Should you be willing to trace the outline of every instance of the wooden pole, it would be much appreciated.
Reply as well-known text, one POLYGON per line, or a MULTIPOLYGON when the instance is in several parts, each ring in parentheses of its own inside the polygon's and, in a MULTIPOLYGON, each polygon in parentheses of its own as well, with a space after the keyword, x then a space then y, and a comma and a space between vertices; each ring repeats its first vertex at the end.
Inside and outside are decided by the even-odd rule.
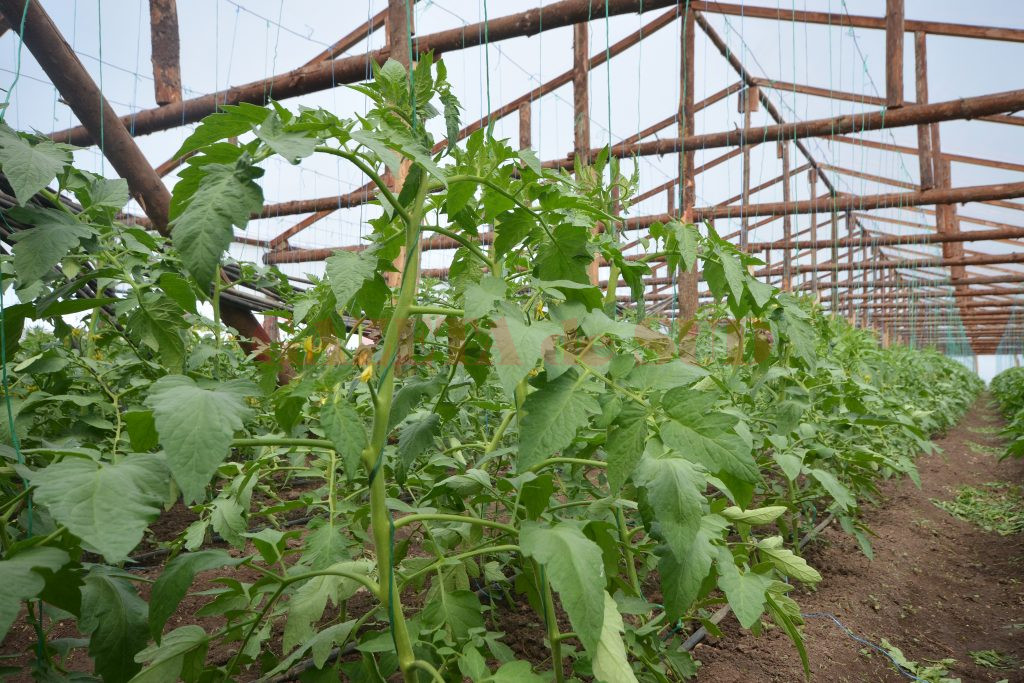
MULTIPOLYGON (((748 86, 740 92, 739 103, 739 109, 743 116, 744 125, 742 130, 749 130, 751 126, 752 111, 756 109, 758 91, 756 86, 748 86)), ((750 146, 745 139, 741 139, 739 144, 742 151, 742 188, 741 203, 743 207, 749 204, 750 192, 750 177, 751 173, 750 162, 750 146)), ((741 219, 741 228, 739 244, 741 249, 746 249, 749 236, 749 220, 744 214, 741 219)))
MULTIPOLYGON (((920 189, 925 190, 935 188, 932 147, 931 130, 930 125, 924 124, 917 126, 918 146, 918 155, 920 174, 920 189)), ((928 102, 926 44, 926 34, 918 31, 915 35, 915 70, 916 96, 917 102, 928 102)))
POLYGON ((155 100, 158 105, 165 105, 181 101, 180 44, 176 4, 175 0, 149 0, 151 24, 151 57, 154 78, 155 100))
MULTIPOLYGON (((790 173, 790 153, 788 144, 781 140, 778 144, 778 156, 782 158, 783 196, 783 201, 788 204, 791 200, 790 190, 791 186, 790 173)), ((783 291, 790 291, 792 286, 791 278, 792 250, 786 246, 783 250, 783 266, 782 287, 783 291)), ((788 244, 792 239, 791 215, 786 212, 783 216, 783 241, 788 244)))
POLYGON ((904 34, 904 0, 886 0, 886 91, 887 107, 896 108, 904 105, 903 59, 904 34))
POLYGON ((519 143, 520 149, 530 149, 532 145, 532 105, 529 101, 520 104, 518 109, 519 119, 519 143))
MULTIPOLYGON (((688 9, 682 19, 681 34, 681 65, 680 74, 681 100, 678 114, 680 139, 684 139, 695 131, 695 29, 694 12, 688 9)), ((688 224, 694 223, 693 211, 696 198, 695 179, 696 177, 694 147, 683 147, 680 156, 680 200, 683 223, 688 224)), ((678 284, 679 306, 679 317, 684 321, 693 319, 699 306, 698 293, 699 276, 695 266, 689 271, 680 270, 678 284)))
MULTIPOLYGON (((817 274, 818 270, 818 242, 817 219, 817 209, 815 205, 810 213, 811 241, 811 288, 815 295, 818 296, 818 278, 817 274)), ((817 197, 817 193, 816 186, 818 175, 816 168, 808 171, 808 180, 810 188, 810 197, 813 202, 817 197)))

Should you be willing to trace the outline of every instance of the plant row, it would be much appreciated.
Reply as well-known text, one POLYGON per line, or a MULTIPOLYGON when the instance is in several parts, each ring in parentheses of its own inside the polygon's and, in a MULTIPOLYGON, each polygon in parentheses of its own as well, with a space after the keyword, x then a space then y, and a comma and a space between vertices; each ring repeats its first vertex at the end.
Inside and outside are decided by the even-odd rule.
POLYGON ((432 130, 456 139, 459 109, 440 64, 423 58, 412 74, 390 61, 359 89, 372 104, 365 115, 345 119, 323 109, 230 106, 202 121, 178 152, 189 157, 174 189, 169 238, 117 221, 128 186, 74 168, 69 147, 0 127, 0 167, 19 206, 2 213, 14 239, 13 256, 2 261, 4 296, 3 341, 6 415, 0 449, 0 636, 17 622, 34 631, 31 657, 17 660, 43 677, 69 677, 69 654, 85 647, 102 681, 206 681, 280 677, 301 668, 307 677, 418 681, 672 681, 693 677, 697 666, 680 644, 724 603, 755 633, 771 621, 792 639, 808 667, 793 588, 822 578, 800 555, 799 537, 829 514, 871 554, 860 510, 888 476, 916 476, 914 457, 935 450, 927 437, 955 421, 981 387, 977 377, 939 353, 895 347, 749 275, 757 261, 718 236, 710 225, 656 224, 641 238, 647 256, 626 256, 618 232, 636 183, 605 155, 569 174, 544 169, 534 155, 478 130, 463 144, 436 148, 432 130), (376 187, 375 211, 361 249, 336 252, 307 290, 293 290, 277 270, 240 263, 226 279, 223 252, 263 201, 260 164, 277 155, 292 163, 327 154, 359 169, 376 187), (220 293, 242 286, 279 295, 282 341, 245 353, 221 318, 220 293), (701 274, 713 299, 689 322, 651 315, 643 306, 643 279, 655 262, 701 274), (437 237, 456 247, 444 282, 419 276, 421 242, 437 237), (596 259, 633 291, 637 307, 623 308, 587 274, 596 259), (541 625, 542 656, 507 637, 524 610, 541 625), (154 580, 133 571, 142 543, 164 547, 169 560, 154 580), (152 528, 174 506, 187 506, 196 520, 168 539, 152 528), (81 639, 58 637, 57 624, 74 622, 81 639), (202 585, 200 607, 185 596, 202 585))

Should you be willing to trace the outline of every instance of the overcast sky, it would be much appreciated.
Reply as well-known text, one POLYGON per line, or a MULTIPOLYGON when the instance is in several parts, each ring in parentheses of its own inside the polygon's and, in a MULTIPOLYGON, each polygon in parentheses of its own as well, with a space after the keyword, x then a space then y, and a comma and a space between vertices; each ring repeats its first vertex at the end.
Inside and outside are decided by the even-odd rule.
MULTIPOLYGON (((299 66, 385 6, 384 0, 178 0, 183 84, 186 98, 252 81, 299 66)), ((730 49, 756 76, 871 96, 884 94, 884 32, 707 15, 730 49)), ((147 0, 43 0, 44 5, 119 114, 154 107, 147 0)), ((673 114, 679 102, 679 21, 675 21, 591 74, 590 113, 593 145, 615 142, 673 114)), ((532 37, 508 40, 443 56, 465 110, 464 121, 471 121, 572 67, 572 29, 560 28, 532 37)), ((929 36, 928 45, 930 100, 940 101, 1020 88, 1024 44, 929 36)), ((360 175, 333 159, 310 160, 297 167, 272 160, 262 182, 267 202, 343 194, 363 184, 360 175)), ((22 76, 12 97, 6 121, 15 127, 49 132, 78 123, 27 50, 22 51, 22 76)), ((1024 28, 1024 3, 1014 0, 906 0, 906 18, 1024 28)), ((941 124, 942 150, 1022 163, 1024 128, 985 122, 953 122, 941 124)), ((415 7, 416 32, 423 34, 499 16, 548 3, 531 0, 421 0, 415 7)), ((814 139, 807 144, 816 160, 912 183, 918 182, 917 157, 814 139)), ((564 157, 572 148, 572 91, 568 85, 533 104, 533 142, 542 159, 564 157)), ((292 239, 294 247, 338 246, 358 241, 370 208, 337 212, 292 239)), ((783 89, 766 91, 787 119, 808 119, 876 109, 859 103, 800 95, 783 89)), ((738 81, 736 73, 698 29, 694 90, 697 101, 738 81)), ((590 42, 593 55, 667 10, 603 18, 603 3, 595 0, 590 42)), ((698 205, 712 205, 740 192, 741 167, 738 157, 698 177, 698 205)), ((885 0, 761 0, 745 4, 877 16, 884 14, 885 0)), ((342 115, 365 110, 365 98, 343 87, 283 102, 286 106, 319 105, 342 115)), ((734 95, 697 115, 697 133, 727 130, 743 124, 734 95)), ((954 162, 953 186, 1020 181, 1023 174, 954 162)), ((168 159, 192 128, 185 127, 137 138, 141 148, 155 165, 168 159)), ((640 159, 641 191, 671 180, 678 160, 670 155, 640 159)), ((755 186, 782 173, 774 144, 753 148, 750 183, 755 186)), ((0 39, 0 81, 9 85, 15 70, 18 40, 10 31, 0 39)), ((1022 226, 1020 212, 975 204, 963 208, 960 214, 1022 226)), ((267 240, 302 218, 292 216, 253 222, 244 234, 267 240)), ((872 194, 899 189, 869 181, 830 175, 841 192, 872 194)), ((865 138, 916 146, 915 128, 867 133, 865 138)), ((906 98, 914 99, 914 40, 907 34, 905 68, 906 98)), ((76 153, 81 166, 113 174, 94 148, 76 153)), ((906 222, 931 224, 934 217, 904 208, 880 213, 906 222)), ((634 207, 633 215, 664 212, 666 197, 663 193, 634 207)), ((900 234, 919 231, 913 227, 865 221, 867 229, 900 234)), ((518 123, 515 114, 497 123, 496 134, 516 139, 518 123)), ((781 220, 752 233, 753 241, 781 238, 781 220)), ((377 32, 348 54, 382 46, 384 32, 377 32)), ((805 173, 791 185, 795 199, 810 196, 805 173)), ((235 257, 259 260, 263 250, 248 246, 233 249, 235 257)), ((1015 249, 1011 245, 986 243, 968 247, 991 253, 1015 249)), ((755 195, 755 201, 781 200, 781 185, 755 195)), ((288 265, 289 273, 319 272, 320 264, 288 265)), ((443 266, 448 254, 431 251, 425 266, 443 266)), ((723 150, 697 150, 697 164, 722 155, 723 150)), ((763 110, 753 115, 753 124, 772 123, 763 110)), ((729 233, 739 225, 722 221, 718 231, 729 233)), ((806 228, 808 217, 797 217, 796 228, 806 228)), ((793 168, 807 161, 794 153, 793 168)), ((675 136, 674 127, 661 132, 661 137, 675 136)), ((963 223, 964 230, 984 227, 963 223)))

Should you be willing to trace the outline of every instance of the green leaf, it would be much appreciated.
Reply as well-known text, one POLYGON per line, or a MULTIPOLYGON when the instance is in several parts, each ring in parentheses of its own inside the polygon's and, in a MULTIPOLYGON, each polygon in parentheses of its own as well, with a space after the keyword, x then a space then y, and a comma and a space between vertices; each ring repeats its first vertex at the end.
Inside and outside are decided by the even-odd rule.
POLYGON ((530 212, 520 207, 501 214, 495 219, 495 228, 494 253, 496 258, 502 258, 513 249, 537 227, 536 219, 530 212))
POLYGON ((24 205, 41 190, 45 188, 72 160, 71 152, 50 141, 43 141, 33 144, 18 135, 9 134, 0 137, 0 168, 11 186, 20 205, 24 205))
POLYGON ((273 680, 275 676, 288 670, 298 662, 308 651, 311 655, 311 659, 315 668, 322 670, 334 647, 342 645, 348 638, 357 621, 349 620, 319 630, 310 638, 297 647, 293 652, 283 659, 271 670, 263 675, 265 679, 273 680))
POLYGON ((377 258, 365 252, 337 251, 325 260, 325 272, 339 307, 344 308, 359 291, 367 280, 373 277, 376 271, 377 258))
POLYGON ((404 425, 399 432, 399 441, 397 451, 398 458, 407 471, 419 456, 429 447, 433 444, 439 428, 440 418, 437 413, 429 413, 417 419, 404 425))
POLYGON ((519 432, 519 450, 517 462, 517 471, 522 472, 537 464, 571 444, 578 431, 588 424, 590 415, 600 412, 598 404, 590 395, 579 389, 577 374, 573 371, 568 371, 527 396, 522 409, 524 415, 519 432))
POLYGON ((515 660, 504 664, 490 677, 484 680, 491 683, 546 683, 547 679, 534 673, 529 662, 521 660, 515 660))
POLYGON ((275 112, 270 112, 256 131, 256 136, 266 144, 269 148, 292 164, 297 164, 304 158, 312 155, 319 140, 297 131, 287 131, 279 115, 275 112))
POLYGON ((179 187, 175 185, 176 204, 184 200, 184 208, 171 222, 171 239, 189 273, 204 290, 209 287, 224 252, 233 239, 233 225, 244 229, 251 214, 262 210, 263 198, 262 190, 251 178, 247 170, 224 164, 207 164, 202 167, 204 173, 194 193, 186 200, 180 197, 179 187))
POLYGON ((702 518, 700 528, 691 546, 689 555, 680 561, 672 551, 662 554, 659 559, 658 569, 667 618, 672 621, 679 619, 688 611, 699 595, 702 584, 709 574, 716 552, 711 540, 720 538, 725 528, 724 520, 716 515, 707 515, 702 518))
POLYGON ((196 680, 203 667, 209 642, 207 634, 199 625, 187 625, 178 628, 167 634, 159 644, 146 648, 134 656, 137 663, 149 662, 147 666, 131 679, 131 683, 176 683, 183 680, 187 681, 196 680))
POLYGON ((341 456, 344 463, 346 477, 350 480, 356 476, 363 451, 368 445, 365 427, 353 404, 347 400, 345 393, 340 385, 335 389, 321 409, 320 422, 326 436, 333 444, 335 449, 341 456))
POLYGON ((132 657, 146 646, 148 640, 147 617, 147 604, 138 595, 131 581, 110 568, 95 567, 86 578, 82 591, 82 613, 77 626, 84 633, 90 635, 89 652, 93 659, 96 673, 101 675, 105 683, 121 683, 129 680, 141 668, 132 657))
POLYGON ((574 630, 589 653, 595 653, 602 634, 605 610, 605 576, 600 546, 585 537, 577 527, 565 522, 551 527, 534 522, 523 522, 520 534, 520 545, 524 556, 534 559, 543 567, 546 578, 558 596, 574 630))
POLYGON ((687 459, 701 464, 714 474, 728 474, 743 482, 754 483, 760 481, 760 473, 749 446, 734 430, 738 420, 734 416, 723 413, 705 413, 697 414, 679 415, 686 423, 677 418, 662 423, 661 434, 665 444, 687 459))
POLYGON ((479 185, 474 181, 460 181, 450 184, 449 186, 446 198, 446 213, 450 218, 461 211, 474 196, 479 185))
POLYGON ((83 458, 67 458, 31 473, 31 482, 35 488, 35 501, 48 509, 55 520, 112 563, 123 562, 141 540, 146 527, 159 515, 168 488, 168 477, 163 458, 156 454, 141 454, 127 457, 115 464, 102 463, 83 458))
POLYGON ((769 577, 751 572, 740 572, 730 551, 723 547, 718 547, 718 584, 725 594, 729 604, 743 627, 752 628, 758 621, 764 610, 767 589, 773 583, 769 577))
POLYGON ((262 122, 270 112, 267 108, 248 103, 242 103, 238 105, 221 105, 221 111, 205 117, 184 142, 179 150, 174 154, 174 158, 180 158, 187 153, 225 139, 238 136, 251 131, 254 126, 262 122))
POLYGON ((492 349, 495 359, 495 369, 502 385, 509 397, 514 396, 516 387, 519 383, 537 364, 542 358, 545 345, 550 337, 561 335, 563 331, 561 326, 549 321, 537 321, 528 326, 516 314, 496 318, 494 327, 489 331, 493 341, 492 349))
POLYGON ((611 493, 617 494, 629 478, 642 457, 648 434, 646 419, 647 411, 642 407, 631 403, 624 406, 622 411, 612 424, 608 427, 605 448, 608 463, 607 476, 611 493))
POLYGON ((735 506, 730 506, 720 511, 720 514, 732 522, 738 522, 750 525, 760 525, 769 524, 787 511, 786 506, 770 506, 746 510, 740 508, 735 506))
POLYGON ((808 469, 806 472, 816 479, 842 509, 849 510, 856 507, 856 499, 847 487, 841 484, 834 475, 826 471, 819 469, 808 469))
POLYGON ((595 680, 611 683, 636 683, 637 680, 627 658, 625 646, 621 635, 624 630, 623 620, 614 599, 605 590, 603 594, 604 600, 604 615, 601 634, 592 658, 592 664, 595 680))
POLYGON ((796 646, 807 680, 811 678, 808 655, 802 635, 797 625, 797 621, 781 607, 778 601, 780 595, 769 592, 765 595, 767 606, 773 618, 786 632, 796 646))
POLYGON ((11 238, 15 243, 14 250, 14 263, 15 273, 21 286, 45 277, 73 248, 78 246, 81 240, 91 237, 94 233, 92 228, 79 222, 74 216, 55 209, 33 209, 13 209, 9 212, 10 218, 33 226, 29 229, 12 234, 11 238))
MULTIPOLYGON (((283 647, 286 652, 315 634, 314 624, 321 619, 328 603, 336 605, 356 594, 363 586, 359 581, 335 574, 329 574, 314 577, 302 584, 291 596, 288 602, 288 614, 283 637, 283 647)), ((372 565, 368 560, 355 560, 336 563, 322 571, 329 572, 341 572, 358 575, 368 576, 372 565)))
POLYGON ((102 207, 116 209, 121 209, 130 199, 129 187, 127 181, 122 178, 106 179, 108 178, 96 177, 88 188, 90 207, 102 207))
POLYGON ((45 573, 55 573, 70 560, 68 554, 61 549, 49 547, 34 547, 9 557, 0 562, 0 582, 3 586, 0 596, 0 642, 4 639, 21 610, 23 600, 34 598, 43 590, 46 583, 45 573))
POLYGON ((494 308, 495 303, 505 298, 507 286, 503 279, 490 275, 484 275, 479 282, 468 285, 465 290, 464 297, 465 320, 474 320, 488 315, 494 308))
POLYGON ((166 375, 152 385, 146 403, 153 409, 157 430, 166 453, 169 467, 187 503, 204 498, 206 487, 218 467, 228 455, 232 438, 235 432, 243 428, 243 421, 251 414, 244 398, 258 393, 256 386, 249 381, 237 379, 216 383, 209 389, 199 386, 192 378, 182 375, 166 375))
POLYGON ((796 555, 790 550, 783 547, 783 540, 780 535, 763 539, 758 542, 758 547, 762 554, 770 559, 773 565, 784 574, 799 581, 812 584, 820 582, 822 578, 819 572, 809 565, 803 558, 796 555))
POLYGON ((460 642, 465 640, 472 629, 480 629, 484 627, 484 621, 480 601, 474 592, 467 590, 458 590, 447 592, 442 586, 421 613, 424 625, 428 628, 440 628, 445 625, 453 637, 460 642))
POLYGON ((704 478, 689 461, 679 457, 653 457, 645 455, 633 477, 643 489, 656 521, 654 533, 663 540, 678 561, 684 562, 690 553, 701 524, 704 499, 703 490, 706 485, 704 478))
POLYGON ((188 327, 178 307, 168 299, 161 297, 152 299, 147 296, 145 301, 131 312, 127 320, 127 326, 133 338, 160 355, 163 364, 173 372, 180 372, 184 364, 186 349, 181 330, 188 327))
POLYGON ((165 273, 160 276, 158 283, 160 287, 169 298, 180 307, 187 312, 196 313, 196 296, 192 287, 186 279, 176 273, 165 273))
POLYGON ((157 643, 161 643, 161 635, 165 624, 185 596, 197 573, 217 568, 238 566, 246 558, 235 558, 219 548, 178 555, 167 564, 160 576, 153 585, 150 596, 148 622, 150 635, 157 643))

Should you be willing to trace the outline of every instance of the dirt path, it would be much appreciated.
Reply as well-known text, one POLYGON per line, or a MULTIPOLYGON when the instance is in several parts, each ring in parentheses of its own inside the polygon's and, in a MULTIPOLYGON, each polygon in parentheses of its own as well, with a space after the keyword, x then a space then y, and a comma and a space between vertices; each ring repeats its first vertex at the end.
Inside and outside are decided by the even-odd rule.
MULTIPOLYGON (((881 503, 866 514, 866 522, 875 533, 873 562, 860 553, 853 539, 832 526, 808 549, 807 558, 825 577, 817 592, 793 591, 805 613, 832 613, 860 637, 878 644, 884 637, 913 661, 955 659, 949 676, 967 681, 1024 681, 1024 532, 1005 537, 957 519, 934 505, 930 499, 951 500, 958 487, 996 481, 1024 484, 1024 461, 1001 461, 984 448, 1000 445, 996 429, 1003 424, 989 397, 983 394, 956 427, 936 442, 945 453, 918 459, 923 488, 904 480, 883 485, 881 503), (976 665, 968 652, 993 650, 1016 657, 1017 668, 1000 670, 976 665)), ((717 683, 794 682, 804 680, 799 658, 791 643, 775 629, 758 638, 741 631, 732 616, 722 623, 727 637, 697 646, 694 655, 703 662, 698 679, 717 683)), ((896 673, 881 654, 867 656, 860 652, 865 646, 853 640, 827 618, 808 619, 804 629, 814 681, 841 682, 907 681, 912 679, 896 673)))

